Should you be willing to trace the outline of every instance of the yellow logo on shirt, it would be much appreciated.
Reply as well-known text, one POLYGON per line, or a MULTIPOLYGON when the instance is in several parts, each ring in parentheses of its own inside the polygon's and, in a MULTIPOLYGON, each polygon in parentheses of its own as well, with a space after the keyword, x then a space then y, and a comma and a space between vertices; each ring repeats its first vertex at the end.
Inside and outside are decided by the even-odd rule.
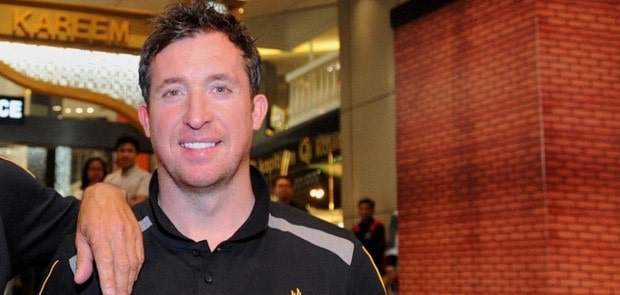
POLYGON ((294 295, 302 295, 302 293, 300 289, 298 288, 294 289, 296 290, 291 290, 291 293, 289 294, 294 295))

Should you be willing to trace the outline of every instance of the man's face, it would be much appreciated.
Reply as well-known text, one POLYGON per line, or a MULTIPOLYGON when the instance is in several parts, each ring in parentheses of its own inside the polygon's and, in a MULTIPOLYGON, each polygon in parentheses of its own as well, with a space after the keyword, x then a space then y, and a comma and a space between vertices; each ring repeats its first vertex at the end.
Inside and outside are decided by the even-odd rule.
POLYGON ((137 157, 137 151, 134 145, 130 143, 126 143, 118 146, 116 151, 117 157, 117 165, 123 170, 128 169, 136 165, 137 157))
POLYGON ((240 167, 249 168, 249 152, 251 145, 253 130, 259 130, 267 110, 267 101, 264 95, 251 96, 249 80, 244 61, 239 50, 228 39, 224 34, 217 32, 210 32, 179 40, 169 45, 156 55, 152 63, 151 76, 151 93, 149 106, 142 105, 139 110, 139 116, 146 133, 151 139, 154 151, 159 160, 160 174, 164 177, 171 177, 177 185, 191 189, 212 187, 218 184, 227 183, 235 176, 248 176, 239 174, 240 167))
POLYGON ((287 199, 285 200, 291 199, 294 193, 293 186, 291 182, 288 179, 282 178, 276 181, 274 188, 274 195, 282 199, 287 199))
POLYGON ((105 173, 103 164, 99 161, 91 161, 88 166, 87 169, 87 175, 88 179, 90 182, 90 184, 101 182, 104 180, 104 175, 105 173))
POLYGON ((373 210, 370 204, 366 203, 360 203, 358 207, 358 212, 359 216, 362 220, 366 220, 372 217, 373 215, 373 210))

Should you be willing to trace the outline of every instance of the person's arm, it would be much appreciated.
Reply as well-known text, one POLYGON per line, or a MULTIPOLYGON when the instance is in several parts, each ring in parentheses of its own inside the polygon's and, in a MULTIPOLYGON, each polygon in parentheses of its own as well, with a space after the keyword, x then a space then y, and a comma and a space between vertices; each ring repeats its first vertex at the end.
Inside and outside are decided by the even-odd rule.
POLYGON ((358 243, 354 252, 353 271, 351 287, 353 291, 349 294, 387 294, 382 278, 378 270, 372 261, 370 254, 358 243))
MULTIPOLYGON (((29 267, 44 267, 48 262, 65 235, 75 232, 80 202, 71 197, 64 198, 52 189, 44 186, 36 180, 32 174, 6 158, 0 156, 0 289, 3 289, 7 280, 29 267)), ((79 265, 80 270, 75 279, 79 281, 86 280, 92 271, 92 259, 96 259, 102 285, 113 291, 105 294, 126 294, 130 293, 143 259, 142 235, 136 220, 126 203, 125 192, 109 184, 99 185, 88 192, 81 208, 78 230, 80 238, 78 245, 81 252, 79 265)))
POLYGON ((105 294, 130 294, 134 283, 144 260, 144 254, 141 230, 133 213, 127 204, 125 191, 113 185, 104 183, 98 183, 86 189, 80 209, 76 234, 77 260, 77 268, 74 279, 79 284, 85 282, 91 275, 93 271, 93 258, 96 262, 101 288, 105 294))
POLYGON ((80 202, 73 198, 64 198, 52 189, 44 186, 29 172, 10 160, 0 156, 0 290, 4 289, 4 284, 11 278, 29 268, 45 266, 64 236, 75 231, 76 221, 80 202))

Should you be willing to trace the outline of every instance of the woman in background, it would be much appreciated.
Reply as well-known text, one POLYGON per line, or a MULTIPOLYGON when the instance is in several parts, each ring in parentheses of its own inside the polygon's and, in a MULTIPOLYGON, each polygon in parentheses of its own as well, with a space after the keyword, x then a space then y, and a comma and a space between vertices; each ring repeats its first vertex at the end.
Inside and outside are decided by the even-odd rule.
POLYGON ((87 160, 82 171, 82 178, 81 183, 80 190, 76 191, 74 195, 77 199, 82 199, 82 195, 84 190, 88 187, 96 183, 102 182, 107 174, 107 169, 105 161, 101 158, 97 157, 94 157, 87 160))

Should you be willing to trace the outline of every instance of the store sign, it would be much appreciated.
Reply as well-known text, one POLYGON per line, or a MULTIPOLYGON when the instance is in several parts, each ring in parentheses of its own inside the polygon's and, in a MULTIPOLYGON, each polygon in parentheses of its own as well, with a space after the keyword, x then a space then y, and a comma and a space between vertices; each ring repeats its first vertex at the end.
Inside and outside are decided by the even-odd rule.
POLYGON ((114 51, 118 50, 134 52, 138 52, 148 35, 152 31, 152 27, 145 21, 153 16, 149 13, 136 11, 128 11, 89 7, 59 3, 42 4, 34 1, 18 1, 19 3, 11 4, 11 1, 0 0, 0 40, 7 40, 13 42, 24 40, 28 43, 77 48, 82 48, 92 50, 114 51))
POLYGON ((0 96, 0 122, 7 122, 22 123, 24 119, 24 99, 20 97, 12 97, 0 96))
POLYGON ((312 138, 308 137, 301 139, 298 144, 297 151, 281 150, 283 151, 274 152, 270 157, 256 159, 251 161, 251 164, 255 166, 264 174, 269 174, 275 171, 281 171, 284 162, 286 166, 293 166, 299 163, 309 164, 314 162, 318 158, 323 158, 328 156, 328 154, 334 153, 340 150, 339 137, 339 133, 335 131, 335 133, 319 135, 312 138))
POLYGON ((35 39, 45 39, 59 41, 72 41, 101 42, 109 44, 125 44, 129 36, 129 22, 125 20, 119 20, 112 18, 90 14, 80 13, 75 13, 26 8, 22 9, 14 7, 13 12, 12 31, 14 36, 23 36, 35 39))

